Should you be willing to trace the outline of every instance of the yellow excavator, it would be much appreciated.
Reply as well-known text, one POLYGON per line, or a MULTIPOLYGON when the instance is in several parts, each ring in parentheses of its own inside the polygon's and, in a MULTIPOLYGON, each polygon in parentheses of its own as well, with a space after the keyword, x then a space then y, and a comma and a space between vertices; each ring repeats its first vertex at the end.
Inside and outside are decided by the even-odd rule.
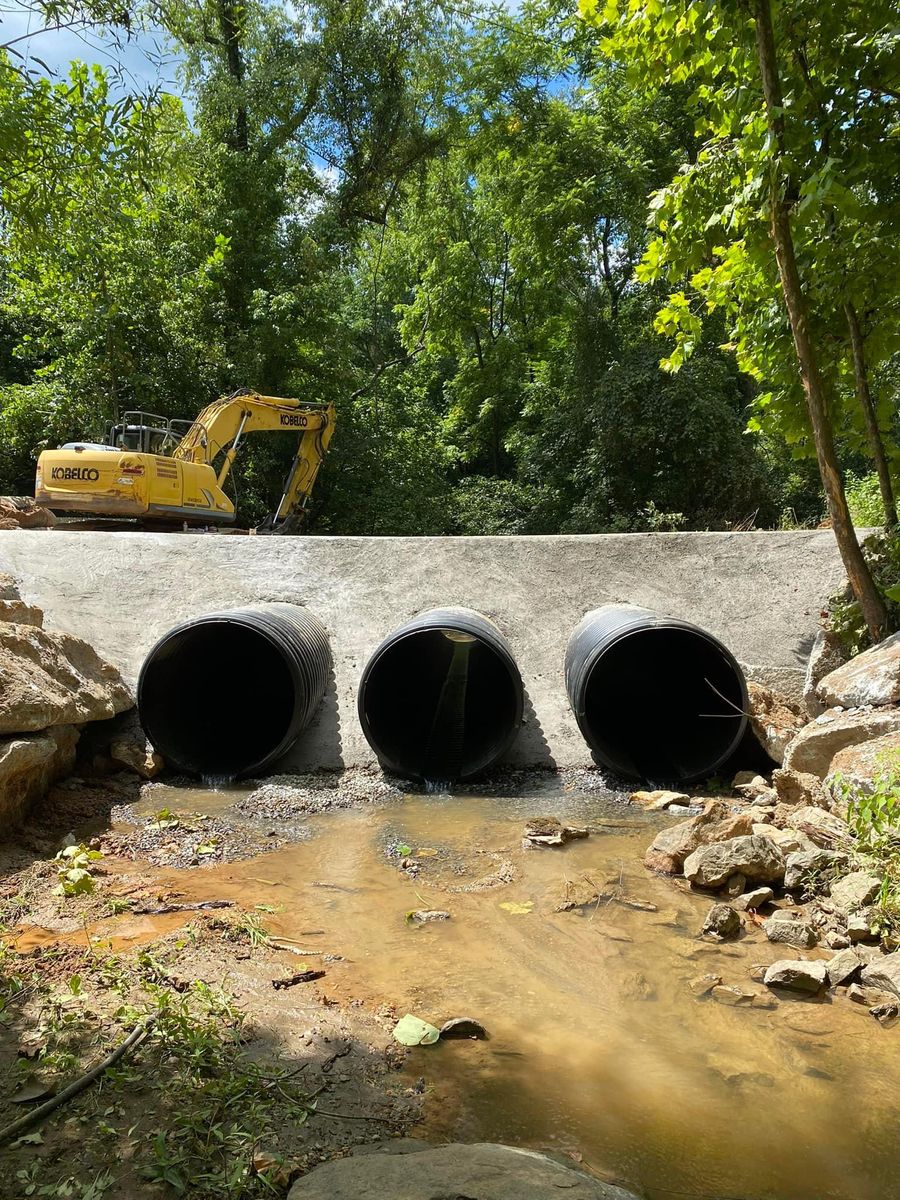
POLYGON ((288 531, 306 506, 334 429, 334 405, 268 396, 242 389, 207 406, 193 422, 168 419, 141 412, 128 412, 109 430, 108 443, 74 442, 41 453, 37 464, 35 494, 36 503, 53 511, 100 517, 131 518, 152 522, 185 522, 193 525, 228 524, 235 521, 234 503, 222 490, 244 436, 255 431, 287 430, 300 434, 297 452, 285 482, 283 495, 276 509, 259 528, 265 532, 288 531))

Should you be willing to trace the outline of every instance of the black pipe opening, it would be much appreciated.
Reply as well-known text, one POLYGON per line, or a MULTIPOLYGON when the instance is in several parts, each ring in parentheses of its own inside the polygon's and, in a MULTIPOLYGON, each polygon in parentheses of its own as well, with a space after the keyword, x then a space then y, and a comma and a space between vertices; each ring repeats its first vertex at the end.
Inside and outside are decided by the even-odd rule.
POLYGON ((290 671, 279 650, 257 631, 239 626, 209 624, 186 628, 171 637, 146 665, 141 680, 141 718, 148 736, 167 761, 190 773, 208 777, 234 778, 265 759, 284 740, 294 710, 294 691, 290 671))
POLYGON ((208 779, 229 780, 262 770, 285 752, 308 722, 324 693, 329 660, 327 634, 315 617, 292 605, 272 604, 202 616, 170 631, 149 651, 138 682, 138 704, 141 722, 150 741, 171 766, 208 779))
POLYGON ((741 670, 725 648, 702 630, 673 622, 628 629, 608 640, 581 677, 580 702, 574 704, 580 727, 598 762, 626 778, 687 784, 709 776, 736 750, 746 729, 746 691, 741 670))
POLYGON ((434 615, 436 624, 398 630, 383 643, 365 668, 359 691, 359 714, 365 736, 385 767, 401 775, 429 782, 452 782, 475 776, 496 761, 509 747, 521 722, 523 707, 522 686, 518 671, 498 632, 477 614, 471 614, 484 628, 472 619, 446 625, 440 613, 434 615))

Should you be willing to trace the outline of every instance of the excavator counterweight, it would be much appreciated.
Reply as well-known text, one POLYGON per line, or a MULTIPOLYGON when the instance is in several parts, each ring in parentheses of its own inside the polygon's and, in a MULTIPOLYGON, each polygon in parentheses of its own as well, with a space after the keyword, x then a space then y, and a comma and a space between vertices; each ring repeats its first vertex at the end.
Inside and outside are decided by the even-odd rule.
POLYGON ((54 511, 101 517, 135 518, 148 522, 171 521, 200 525, 232 524, 235 519, 234 503, 222 490, 245 435, 255 432, 289 431, 299 434, 299 443, 279 505, 260 528, 271 533, 293 526, 307 503, 333 432, 335 418, 334 405, 267 396, 245 389, 211 403, 192 423, 175 421, 144 413, 128 413, 110 429, 107 443, 75 442, 41 453, 37 464, 35 502, 54 511))

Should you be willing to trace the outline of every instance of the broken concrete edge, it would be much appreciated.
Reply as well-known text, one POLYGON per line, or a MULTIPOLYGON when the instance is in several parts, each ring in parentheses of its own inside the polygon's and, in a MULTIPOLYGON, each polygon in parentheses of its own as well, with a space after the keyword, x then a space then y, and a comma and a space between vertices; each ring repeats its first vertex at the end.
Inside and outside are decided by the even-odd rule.
POLYGON ((608 603, 630 603, 691 621, 720 639, 754 676, 794 689, 799 685, 824 601, 843 583, 843 569, 830 531, 582 535, 469 538, 227 538, 197 535, 57 531, 0 531, 0 570, 18 577, 24 601, 43 609, 47 628, 71 631, 90 643, 133 684, 149 647, 175 624, 203 613, 260 601, 280 601, 307 606, 328 628, 334 670, 322 705, 308 730, 277 768, 283 772, 378 766, 356 718, 356 694, 363 667, 385 636, 409 618, 428 609, 455 605, 471 608, 494 622, 509 642, 526 686, 525 719, 505 762, 515 766, 591 767, 591 754, 570 711, 563 674, 565 648, 571 632, 587 612, 608 603))

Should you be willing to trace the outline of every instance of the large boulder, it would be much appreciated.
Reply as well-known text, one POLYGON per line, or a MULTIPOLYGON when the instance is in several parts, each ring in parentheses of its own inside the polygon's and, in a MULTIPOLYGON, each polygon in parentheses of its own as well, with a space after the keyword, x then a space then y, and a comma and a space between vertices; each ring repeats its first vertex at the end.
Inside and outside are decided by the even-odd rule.
POLYGON ((787 857, 783 885, 786 891, 796 896, 804 897, 817 894, 828 886, 828 881, 849 864, 849 855, 822 848, 812 850, 790 853, 787 857))
POLYGON ((804 921, 792 918, 781 913, 777 913, 763 921, 763 931, 770 942, 792 946, 801 949, 810 949, 816 944, 817 938, 815 931, 804 921))
POLYGON ((796 852, 813 850, 815 846, 814 842, 799 830, 789 827, 784 827, 771 823, 758 823, 753 826, 752 832, 755 836, 768 838, 777 846, 785 856, 796 852))
POLYGON ((775 762, 782 764, 787 746, 807 722, 808 718, 800 704, 758 683, 747 682, 751 727, 759 742, 775 762))
POLYGON ((830 894, 835 905, 845 913, 855 913, 873 903, 881 889, 881 881, 877 875, 860 869, 845 875, 831 885, 830 894))
POLYGON ((109 718, 133 706, 133 699, 116 668, 102 660, 88 644, 68 633, 52 632, 29 625, 0 623, 0 734, 35 732, 52 726, 76 724, 109 718))
POLYGON ((780 960, 767 967, 762 981, 769 987, 776 987, 815 995, 824 987, 828 979, 826 962, 810 960, 780 960))
MULTIPOLYGON (((109 757, 115 765, 123 767, 134 772, 144 779, 150 780, 156 777, 165 767, 165 760, 150 744, 142 727, 136 709, 119 717, 108 731, 108 740, 106 747, 109 757)), ((99 748, 97 744, 102 738, 103 727, 96 727, 98 737, 94 741, 95 748, 99 748)))
POLYGON ((791 825, 807 837, 817 846, 828 849, 834 849, 846 845, 851 837, 847 823, 840 817, 817 806, 802 806, 793 811, 791 818, 791 825))
POLYGON ((844 712, 829 710, 805 726, 789 745, 784 755, 784 767, 792 772, 810 773, 823 780, 830 772, 832 762, 837 754, 845 749, 891 733, 900 732, 900 708, 883 708, 879 709, 857 709, 844 712))
POLYGON ((822 780, 810 773, 782 768, 773 772, 772 781, 779 803, 791 807, 810 805, 826 808, 830 807, 830 799, 822 780))
POLYGON ((43 612, 38 608, 30 605, 22 600, 16 580, 12 576, 5 573, 0 573, 0 622, 11 622, 42 627, 43 623, 43 612))
POLYGON ((27 604, 20 599, 0 599, 0 622, 30 625, 40 628, 43 624, 43 613, 41 609, 27 604))
POLYGON ((826 707, 839 706, 845 708, 892 705, 900 702, 900 633, 896 633, 827 674, 820 682, 817 689, 819 698, 826 707))
POLYGON ((452 1200, 547 1200, 548 1196, 564 1195, 569 1200, 636 1200, 633 1194, 591 1177, 536 1152, 488 1143, 456 1144, 434 1147, 422 1143, 423 1150, 416 1152, 409 1139, 404 1139, 398 1153, 391 1153, 389 1144, 379 1153, 358 1154, 324 1163, 294 1183, 287 1200, 452 1200))
POLYGON ((34 802, 43 796, 54 782, 69 773, 74 765, 78 732, 73 726, 62 725, 34 735, 0 739, 0 829, 5 833, 22 822, 34 802))
POLYGON ((819 630, 816 637, 808 660, 803 691, 803 701, 810 719, 819 716, 827 706, 822 703, 818 695, 818 685, 823 678, 847 661, 848 653, 836 635, 830 631, 819 630))
POLYGON ((838 777, 854 796, 872 792, 875 778, 900 762, 900 730, 846 748, 838 752, 831 761, 827 783, 834 790, 838 777))
POLYGON ((900 997, 900 950, 877 959, 864 967, 861 975, 862 983, 869 987, 879 988, 900 997))
POLYGON ((737 836, 752 833, 752 816, 748 813, 733 813, 725 801, 711 800, 707 804, 703 812, 687 820, 663 829, 656 837, 645 855, 645 864, 649 869, 668 874, 676 874, 680 872, 687 857, 700 846, 737 836))
POLYGON ((783 879, 785 867, 784 857, 779 849, 769 838, 757 836, 739 836, 720 843, 702 846, 691 854, 684 862, 684 874, 693 883, 700 887, 713 888, 721 887, 731 876, 740 873, 750 882, 769 883, 783 879))

